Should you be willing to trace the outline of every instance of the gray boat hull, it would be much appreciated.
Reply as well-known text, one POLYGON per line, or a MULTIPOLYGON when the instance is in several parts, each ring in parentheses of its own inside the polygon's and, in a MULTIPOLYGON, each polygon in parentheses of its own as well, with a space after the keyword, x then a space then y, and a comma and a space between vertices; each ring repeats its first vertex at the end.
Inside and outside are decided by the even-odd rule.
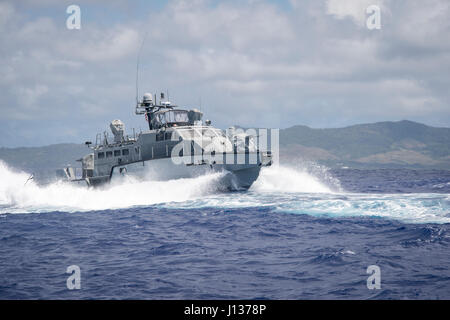
POLYGON ((221 172, 223 173, 220 183, 220 188, 231 190, 245 190, 249 188, 258 177, 260 170, 263 165, 261 162, 258 164, 210 164, 206 163, 198 164, 174 164, 170 158, 162 158, 164 159, 147 160, 115 167, 113 168, 111 176, 111 182, 118 182, 126 177, 132 177, 140 180, 163 181, 185 178, 193 178, 210 173, 221 172))
POLYGON ((183 161, 179 164, 174 164, 172 158, 164 158, 140 161, 114 166, 109 176, 72 180, 72 182, 78 185, 91 186, 95 187, 104 185, 108 183, 120 183, 130 177, 140 181, 163 181, 186 178, 194 178, 206 174, 219 172, 223 173, 218 186, 219 189, 236 191, 241 190, 247 190, 253 183, 258 178, 261 167, 271 165, 271 160, 270 156, 259 154, 256 163, 235 163, 227 164, 211 162, 203 160, 197 163, 193 163, 189 161, 183 161))

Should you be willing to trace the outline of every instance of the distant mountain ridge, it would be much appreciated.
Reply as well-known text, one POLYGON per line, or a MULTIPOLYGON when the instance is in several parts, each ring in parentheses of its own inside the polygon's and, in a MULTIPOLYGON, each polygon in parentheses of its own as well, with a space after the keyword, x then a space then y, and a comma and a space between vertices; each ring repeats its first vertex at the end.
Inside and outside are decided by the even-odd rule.
POLYGON ((280 130, 280 158, 290 162, 300 159, 322 162, 334 166, 339 165, 360 166, 397 167, 401 166, 412 167, 429 167, 450 168, 450 128, 438 128, 407 120, 395 122, 380 122, 368 124, 362 124, 341 128, 314 129, 306 126, 296 126, 280 130), (289 149, 293 154, 289 156, 289 149))
MULTIPOLYGON (((312 161, 332 167, 388 167, 433 168, 450 169, 450 128, 440 128, 428 126, 420 123, 405 120, 396 122, 382 122, 354 125, 342 128, 335 128, 317 129, 299 125, 280 130, 280 162, 285 163, 298 163, 304 161, 312 161)), ((75 161, 91 151, 83 144, 57 144, 42 147, 20 148, 0 148, 0 159, 13 167, 29 172, 52 172, 57 169, 68 165, 77 166, 80 164, 75 161)))
POLYGON ((69 165, 75 167, 79 165, 76 160, 89 153, 90 150, 83 144, 78 144, 68 143, 66 144, 57 144, 40 147, 0 148, 0 159, 6 163, 11 167, 29 172, 53 172, 58 168, 62 168, 69 165))

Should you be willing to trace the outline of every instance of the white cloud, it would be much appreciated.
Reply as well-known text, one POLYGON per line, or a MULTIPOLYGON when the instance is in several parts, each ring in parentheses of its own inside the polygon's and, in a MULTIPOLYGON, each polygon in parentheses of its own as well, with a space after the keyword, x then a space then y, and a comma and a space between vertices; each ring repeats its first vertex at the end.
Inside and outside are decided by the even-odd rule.
MULTIPOLYGON (((386 8, 383 4, 383 0, 327 0, 327 14, 332 15, 338 19, 350 18, 358 25, 365 28, 367 16, 366 10, 369 6, 374 5, 384 9, 386 8)), ((387 10, 383 10, 385 14, 387 10)))
MULTIPOLYGON (((44 11, 57 4, 50 0, 39 8, 42 14, 28 15, 23 8, 39 4, 0 3, 0 50, 3 62, 0 66, 0 122, 5 130, 29 117, 31 108, 35 110, 34 119, 52 123, 66 122, 67 131, 91 134, 105 127, 110 118, 122 118, 129 127, 145 127, 145 121, 133 116, 134 86, 136 55, 144 33, 149 32, 141 56, 140 91, 169 90, 175 103, 197 106, 201 96, 208 118, 224 128, 238 121, 240 125, 283 127, 296 124, 319 126, 334 126, 367 121, 409 119, 450 126, 449 91, 450 80, 446 71, 450 68, 449 3, 445 0, 432 0, 434 5, 426 6, 419 0, 405 2, 381 1, 291 1, 292 7, 286 8, 264 1, 231 2, 199 1, 173 1, 159 9, 144 7, 139 18, 126 19, 121 16, 107 21, 89 20, 101 7, 82 1, 82 30, 70 31, 65 28, 65 9, 60 17, 44 11), (372 3, 382 5, 382 30, 370 31, 365 28, 365 8, 372 3), (349 19, 350 23, 344 23, 341 19, 349 19)), ((117 0, 110 8, 109 3, 101 4, 119 16, 129 4, 117 0)))
POLYGON ((33 87, 20 87, 18 91, 19 99, 20 102, 22 106, 36 108, 36 104, 38 99, 48 92, 49 88, 45 85, 36 85, 33 87))
POLYGON ((68 41, 64 42, 62 41, 57 44, 57 49, 63 56, 90 62, 101 62, 101 63, 120 60, 137 52, 137 46, 139 42, 139 35, 136 30, 125 26, 115 26, 109 29, 97 30, 90 33, 90 36, 86 38, 71 39, 69 35, 65 36, 68 41))
POLYGON ((0 2, 0 31, 2 31, 1 27, 2 28, 6 23, 7 24, 14 14, 14 8, 10 3, 4 2, 0 2))

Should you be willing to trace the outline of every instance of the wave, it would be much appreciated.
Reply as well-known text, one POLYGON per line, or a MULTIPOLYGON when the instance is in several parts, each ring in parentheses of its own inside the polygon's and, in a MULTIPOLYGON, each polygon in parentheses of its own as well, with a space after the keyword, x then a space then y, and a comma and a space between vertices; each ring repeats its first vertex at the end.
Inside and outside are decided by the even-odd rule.
MULTIPOLYGON (((22 171, 17 171, 0 162, 0 213, 59 211, 81 211, 114 209, 174 202, 178 203, 218 193, 220 181, 225 173, 212 173, 193 178, 162 181, 152 180, 150 175, 146 181, 139 181, 132 178, 111 184, 106 187, 96 189, 76 186, 66 182, 55 182, 45 185, 39 185, 33 180, 27 181, 30 175, 22 171)), ((263 168, 259 177, 251 189, 256 192, 299 192, 328 193, 333 191, 316 177, 303 170, 285 167, 274 166, 269 168, 263 168)), ((226 197, 232 199, 240 196, 234 194, 226 197)))
POLYGON ((332 193, 340 189, 336 181, 333 181, 334 186, 327 185, 323 180, 331 180, 331 177, 323 170, 318 174, 314 175, 309 172, 307 168, 282 166, 271 166, 262 169, 259 177, 252 186, 250 190, 257 192, 277 192, 300 193, 332 193))
POLYGON ((306 214, 314 216, 337 217, 366 217, 391 219, 401 221, 407 223, 450 223, 450 204, 446 195, 441 194, 354 194, 347 193, 340 195, 329 195, 321 198, 299 197, 277 204, 276 211, 280 212, 300 214, 306 214))
POLYGON ((29 177, 27 173, 11 169, 0 161, 0 213, 22 213, 60 211, 73 212, 77 211, 110 210, 155 205, 159 207, 175 209, 242 208, 269 207, 273 212, 332 217, 374 217, 398 220, 407 223, 450 223, 450 202, 448 194, 421 193, 415 194, 397 194, 349 193, 340 189, 339 182, 322 169, 316 170, 316 174, 311 173, 309 169, 277 166, 262 169, 259 177, 248 192, 225 193, 220 191, 221 180, 225 173, 213 173, 193 178, 164 181, 151 180, 147 181, 138 181, 131 178, 105 187, 95 189, 75 186, 64 182, 56 182, 45 185, 39 185, 32 180, 25 183, 29 177))
POLYGON ((41 187, 32 180, 26 182, 30 175, 24 172, 15 171, 4 164, 0 162, 0 207, 0 213, 59 211, 81 211, 115 209, 137 206, 144 206, 159 203, 178 201, 184 201, 216 192, 216 187, 223 175, 222 173, 213 173, 193 178, 164 181, 138 181, 131 178, 116 184, 111 184, 104 188, 95 189, 73 185, 69 183, 58 181, 41 187))
POLYGON ((283 193, 279 192, 261 193, 251 191, 232 197, 226 197, 215 195, 211 195, 175 204, 171 203, 162 204, 163 207, 175 209, 205 209, 210 208, 221 209, 238 209, 265 208, 269 211, 281 214, 305 214, 311 216, 325 218, 345 218, 358 217, 377 218, 400 221, 406 223, 450 223, 450 202, 447 195, 441 194, 371 194, 337 193, 324 194, 312 193, 283 193))

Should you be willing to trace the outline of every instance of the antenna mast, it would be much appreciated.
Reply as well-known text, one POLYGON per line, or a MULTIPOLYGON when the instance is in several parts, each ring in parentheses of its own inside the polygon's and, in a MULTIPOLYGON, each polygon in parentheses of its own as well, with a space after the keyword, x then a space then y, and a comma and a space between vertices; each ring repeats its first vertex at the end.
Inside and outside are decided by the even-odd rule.
POLYGON ((147 31, 145 34, 139 50, 137 59, 136 74, 136 107, 138 106, 139 102, 138 82, 139 70, 140 58, 143 47, 148 33, 147 31))

